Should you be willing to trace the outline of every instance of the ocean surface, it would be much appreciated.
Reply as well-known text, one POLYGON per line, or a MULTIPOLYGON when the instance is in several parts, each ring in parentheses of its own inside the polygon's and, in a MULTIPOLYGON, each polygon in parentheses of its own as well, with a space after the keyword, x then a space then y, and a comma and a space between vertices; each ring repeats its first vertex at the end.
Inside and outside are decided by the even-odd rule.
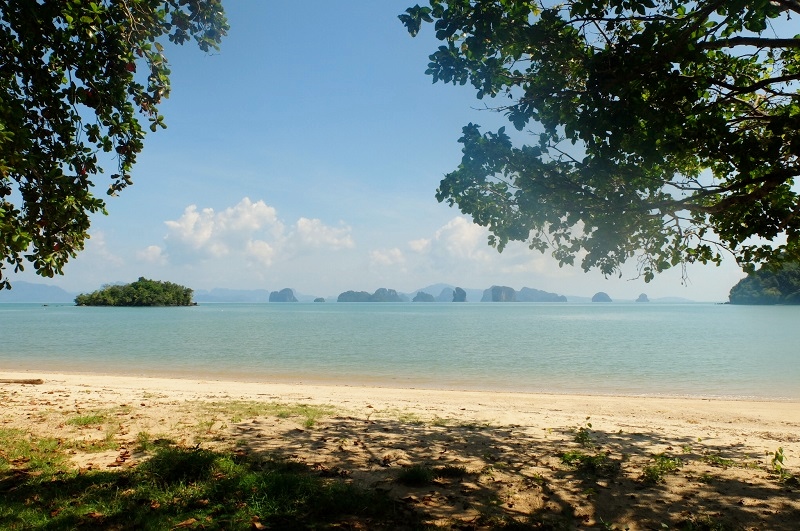
POLYGON ((325 303, 213 304, 176 308, 92 308, 67 305, 17 304, 0 304, 0 369, 14 371, 48 371, 276 382, 292 382, 497 391, 779 399, 800 400, 800 306, 742 306, 707 304, 599 303, 325 303))

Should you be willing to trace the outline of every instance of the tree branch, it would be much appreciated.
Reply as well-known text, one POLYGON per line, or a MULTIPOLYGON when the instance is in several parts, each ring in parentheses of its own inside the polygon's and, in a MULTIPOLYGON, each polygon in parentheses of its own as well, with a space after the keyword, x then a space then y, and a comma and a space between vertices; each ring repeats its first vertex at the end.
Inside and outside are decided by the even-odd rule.
POLYGON ((767 38, 743 36, 736 36, 734 37, 726 38, 709 41, 698 44, 698 48, 702 50, 711 50, 727 48, 731 48, 739 46, 750 46, 760 48, 800 48, 800 39, 792 38, 767 38))

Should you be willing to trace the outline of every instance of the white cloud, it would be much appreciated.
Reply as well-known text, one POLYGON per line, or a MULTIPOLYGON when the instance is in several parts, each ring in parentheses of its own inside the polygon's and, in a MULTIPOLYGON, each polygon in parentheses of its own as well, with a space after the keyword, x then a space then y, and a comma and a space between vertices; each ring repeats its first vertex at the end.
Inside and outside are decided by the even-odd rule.
POLYGON ((90 238, 86 241, 84 253, 88 257, 106 266, 121 267, 126 263, 122 258, 115 254, 108 248, 105 232, 98 231, 90 234, 90 238))
POLYGON ((152 264, 162 265, 166 264, 166 257, 162 248, 155 245, 151 245, 137 252, 135 257, 140 261, 152 264))
POLYGON ((497 253, 487 246, 488 231, 463 217, 459 216, 453 219, 435 232, 433 248, 450 256, 473 261, 486 262, 490 260, 490 253, 497 253))
POLYGON ((240 252, 248 249, 249 242, 255 238, 266 236, 279 239, 284 231, 283 224, 278 220, 276 210, 261 201, 253 202, 246 197, 236 205, 217 213, 211 207, 198 211, 196 204, 186 207, 183 214, 178 220, 164 222, 169 230, 166 238, 168 246, 177 246, 184 252, 191 249, 196 255, 219 258, 233 252, 240 252))
POLYGON ((415 240, 409 241, 408 244, 412 251, 422 254, 428 252, 431 247, 431 239, 422 238, 415 240))
POLYGON ((401 250, 396 248, 385 250, 374 250, 369 253, 370 263, 375 266, 390 266, 405 264, 405 258, 401 250))
POLYGON ((302 217, 297 221, 295 230, 300 243, 311 248, 326 248, 334 250, 354 248, 355 244, 350 233, 352 229, 348 226, 344 226, 337 228, 324 225, 321 220, 302 217))
POLYGON ((252 240, 247 242, 245 251, 248 258, 261 265, 267 267, 272 265, 275 254, 275 250, 268 242, 261 240, 252 240))

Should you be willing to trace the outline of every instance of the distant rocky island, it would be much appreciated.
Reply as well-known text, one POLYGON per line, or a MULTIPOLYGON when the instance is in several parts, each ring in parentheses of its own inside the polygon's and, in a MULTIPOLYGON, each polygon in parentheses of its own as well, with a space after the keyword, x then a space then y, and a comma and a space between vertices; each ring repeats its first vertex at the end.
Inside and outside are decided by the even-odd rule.
POLYGON ((565 296, 536 289, 524 287, 518 292, 512 288, 507 286, 494 286, 484 291, 481 302, 568 302, 565 296))
POLYGON ((298 300, 295 296, 293 290, 289 288, 285 288, 279 291, 275 291, 271 292, 269 298, 269 302, 298 302, 298 300))
POLYGON ((134 307, 153 306, 189 306, 194 304, 192 300, 193 290, 175 283, 152 280, 141 277, 136 281, 130 284, 118 285, 110 285, 91 293, 78 295, 75 299, 75 304, 79 306, 130 306, 134 307))
POLYGON ((412 300, 412 302, 435 302, 436 300, 433 295, 422 291, 419 291, 412 300))
POLYGON ((778 304, 793 305, 800 304, 800 265, 796 262, 788 262, 780 265, 766 265, 741 280, 730 290, 729 297, 730 304, 755 305, 773 305, 778 304))
POLYGON ((395 289, 380 288, 372 294, 364 291, 347 291, 340 294, 337 299, 337 302, 407 302, 408 299, 399 295, 395 289))
POLYGON ((592 298, 592 302, 608 303, 613 302, 611 298, 607 293, 603 292, 597 292, 592 298))
MULTIPOLYGON (((493 286, 483 292, 482 302, 568 302, 565 296, 525 287, 518 292, 507 286, 493 286)), ((340 294, 336 302, 408 302, 409 298, 399 293, 393 289, 381 288, 372 294, 365 291, 347 291, 340 294)), ((421 290, 415 294, 411 302, 466 302, 467 298, 466 291, 459 287, 453 288, 444 288, 437 298, 431 294, 421 290)))

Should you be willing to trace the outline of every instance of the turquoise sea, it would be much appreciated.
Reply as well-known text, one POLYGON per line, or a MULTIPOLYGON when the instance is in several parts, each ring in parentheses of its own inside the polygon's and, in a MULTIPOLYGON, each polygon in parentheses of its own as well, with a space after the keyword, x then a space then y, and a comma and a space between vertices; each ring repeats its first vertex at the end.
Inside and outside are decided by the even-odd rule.
POLYGON ((618 303, 606 304, 550 303, 349 303, 211 304, 179 308, 91 308, 66 305, 15 304, 0 304, 0 369, 15 371, 55 371, 222 379, 504 391, 783 399, 800 400, 800 307, 770 307, 699 304, 618 303))

